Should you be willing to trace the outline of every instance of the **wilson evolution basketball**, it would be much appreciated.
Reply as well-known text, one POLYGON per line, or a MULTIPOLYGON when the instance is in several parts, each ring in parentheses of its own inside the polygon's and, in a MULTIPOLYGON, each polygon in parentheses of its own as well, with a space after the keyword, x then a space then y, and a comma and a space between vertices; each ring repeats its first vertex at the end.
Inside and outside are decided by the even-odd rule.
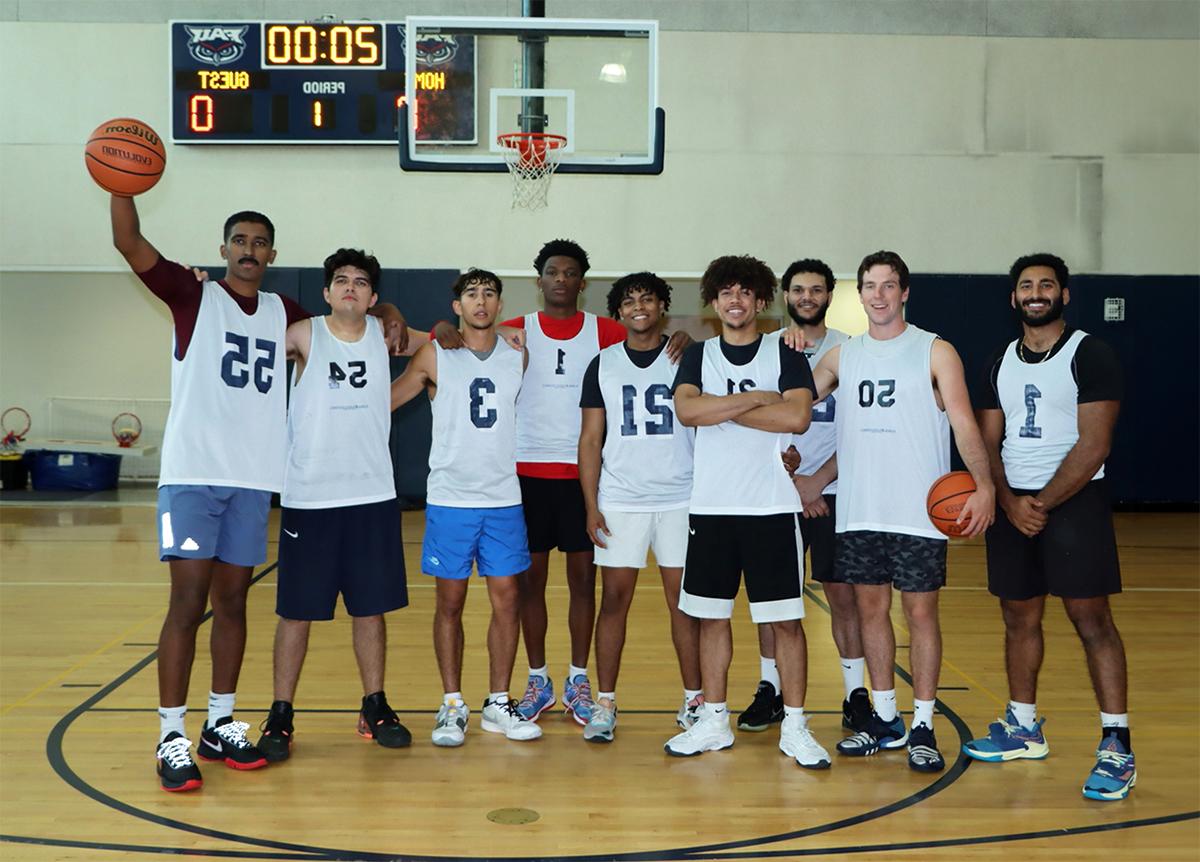
POLYGON ((962 534, 968 523, 960 524, 956 522, 967 499, 976 489, 976 485, 970 473, 965 471, 953 471, 938 478, 930 488, 927 498, 927 512, 932 523, 941 532, 950 537, 956 537, 962 534))
POLYGON ((131 197, 147 191, 157 183, 165 167, 165 151, 161 138, 146 123, 130 118, 117 118, 101 124, 90 136, 85 147, 85 164, 94 181, 105 190, 117 195, 131 197))

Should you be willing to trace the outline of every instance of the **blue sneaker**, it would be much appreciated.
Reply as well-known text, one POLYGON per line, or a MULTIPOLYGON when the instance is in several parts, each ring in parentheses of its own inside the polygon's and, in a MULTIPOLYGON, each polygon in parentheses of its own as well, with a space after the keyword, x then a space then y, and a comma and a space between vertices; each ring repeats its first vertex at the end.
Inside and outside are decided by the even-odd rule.
POLYGON ((852 756, 866 756, 873 755, 881 750, 890 750, 906 747, 909 736, 902 717, 898 715, 890 722, 885 722, 873 711, 869 729, 856 733, 838 742, 836 747, 839 753, 852 756))
POLYGON ((1119 738, 1113 733, 1104 738, 1097 752, 1097 762, 1088 777, 1082 790, 1083 796, 1090 799, 1105 801, 1115 801, 1124 799, 1136 784, 1137 774, 1135 766, 1134 753, 1126 751, 1119 738))
POLYGON ((1032 728, 1023 727, 1008 708, 1004 717, 990 724, 987 736, 967 742, 962 747, 963 753, 974 759, 987 762, 1001 762, 1019 759, 1044 759, 1050 751, 1042 730, 1045 718, 1039 719, 1032 728))
POLYGON ((578 724, 586 726, 591 717, 594 707, 589 680, 586 675, 580 674, 567 682, 564 688, 564 700, 565 712, 571 715, 578 724))
POLYGON ((554 694, 552 681, 548 677, 543 681, 539 676, 530 676, 527 683, 527 687, 523 696, 517 706, 517 710, 523 718, 529 721, 536 721, 544 711, 554 705, 556 701, 554 694))

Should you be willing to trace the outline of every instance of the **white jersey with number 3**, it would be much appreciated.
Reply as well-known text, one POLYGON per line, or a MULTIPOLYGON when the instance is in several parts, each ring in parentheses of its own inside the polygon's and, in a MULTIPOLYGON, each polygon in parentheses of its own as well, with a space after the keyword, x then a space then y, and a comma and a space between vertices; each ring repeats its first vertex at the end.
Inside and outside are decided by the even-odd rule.
MULTIPOLYGON (((1058 352, 1044 361, 1033 363, 1022 362, 1017 355, 1015 340, 1005 351, 997 376, 996 387, 1000 405, 1005 414, 1006 426, 1001 456, 1009 486, 1014 489, 1039 490, 1045 487, 1078 439, 1078 385, 1071 367, 1079 344, 1088 334, 1077 329, 1058 352)), ((1102 463, 1093 480, 1105 476, 1102 463)))
POLYGON ((526 343, 530 358, 518 404, 517 419, 517 459, 522 462, 559 463, 576 464, 581 426, 580 392, 587 367, 600 350, 597 316, 586 312, 580 332, 569 340, 554 339, 546 335, 540 326, 538 312, 525 316, 526 343))
POLYGON ((430 472, 427 485, 427 503, 436 505, 463 508, 496 508, 519 505, 522 501, 516 470, 516 423, 518 395, 522 387, 523 353, 499 340, 487 359, 481 359, 469 349, 444 350, 434 342, 437 366, 437 388, 432 404, 432 445, 429 457, 430 472))
POLYGON ((634 512, 658 512, 687 506, 691 495, 693 451, 693 431, 676 420, 671 386, 676 372, 664 348, 648 368, 640 368, 630 360, 624 342, 603 349, 599 354, 598 383, 604 401, 607 427, 602 452, 602 463, 597 502, 602 510, 634 512))
POLYGON ((840 347, 838 374, 838 433, 839 489, 836 514, 836 532, 871 530, 946 540, 930 521, 926 509, 926 494, 935 480, 950 470, 949 420, 938 404, 932 386, 931 355, 936 335, 909 324, 898 337, 880 341, 867 334, 850 338, 840 347))
POLYGON ((271 293, 259 292, 255 314, 247 315, 219 283, 209 281, 202 284, 202 298, 191 341, 182 360, 177 359, 173 343, 171 374, 171 404, 164 434, 159 486, 184 484, 226 486, 278 492, 282 490, 286 449, 286 312, 281 298, 271 293))
MULTIPOLYGON (((808 430, 800 435, 793 435, 793 444, 801 456, 801 463, 796 472, 800 475, 811 476, 832 457, 837 447, 836 417, 838 393, 833 391, 823 399, 813 404, 811 422, 808 430)), ((811 367, 815 368, 821 359, 831 348, 843 344, 849 337, 846 333, 830 328, 814 351, 805 351, 811 367)), ((832 495, 838 491, 836 478, 823 489, 823 494, 832 495)))
POLYGON ((288 419, 289 444, 282 503, 287 508, 318 509, 363 505, 392 499, 397 495, 388 442, 391 424, 390 397, 390 361, 381 326, 375 317, 367 317, 364 334, 355 342, 342 341, 330 332, 324 316, 311 319, 311 339, 305 369, 292 388, 288 419))

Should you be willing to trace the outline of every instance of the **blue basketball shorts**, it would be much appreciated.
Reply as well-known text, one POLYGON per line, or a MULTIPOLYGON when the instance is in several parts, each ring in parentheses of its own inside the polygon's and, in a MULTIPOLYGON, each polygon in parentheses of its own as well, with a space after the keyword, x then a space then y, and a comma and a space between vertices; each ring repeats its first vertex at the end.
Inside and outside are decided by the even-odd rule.
POLYGON ((426 510, 426 525, 422 555, 422 571, 426 574, 447 579, 465 579, 470 577, 473 563, 477 563, 478 575, 486 577, 500 577, 516 575, 527 570, 531 564, 522 505, 494 508, 464 508, 429 505, 426 510))
POLYGON ((158 528, 161 560, 194 559, 216 559, 232 565, 254 567, 266 561, 266 537, 271 495, 269 491, 221 486, 185 485, 165 485, 158 488, 158 528))

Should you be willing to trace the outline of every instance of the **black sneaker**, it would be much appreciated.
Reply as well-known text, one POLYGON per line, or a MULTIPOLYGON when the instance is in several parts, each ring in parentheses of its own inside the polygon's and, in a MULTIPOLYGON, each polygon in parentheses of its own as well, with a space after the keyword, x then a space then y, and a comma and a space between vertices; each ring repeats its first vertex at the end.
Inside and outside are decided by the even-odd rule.
POLYGON ((891 722, 884 722, 876 713, 872 712, 868 729, 849 736, 838 742, 836 748, 839 753, 852 756, 871 756, 882 750, 890 750, 903 748, 908 740, 909 735, 906 731, 903 718, 898 714, 891 722))
POLYGON ((293 707, 288 701, 278 700, 273 702, 268 716, 260 726, 262 734, 256 746, 269 763, 285 761, 289 757, 293 738, 293 707))
POLYGON ((218 720, 212 728, 206 722, 202 730, 200 744, 196 750, 202 759, 213 761, 222 761, 230 768, 241 770, 251 770, 266 766, 268 761, 259 750, 246 739, 246 731, 250 728, 247 723, 233 720, 233 716, 227 716, 218 720))
POLYGON ((782 695, 777 693, 773 684, 764 680, 759 683, 752 703, 740 714, 737 725, 738 729, 742 731, 758 732, 766 730, 770 724, 782 722, 784 712, 782 695))
POLYGON ((360 736, 374 740, 383 747, 394 748, 408 747, 411 743, 411 733, 400 723, 396 714, 388 704, 384 692, 380 691, 363 698, 357 731, 360 736))
POLYGON ((848 698, 843 701, 842 710, 842 724, 843 728, 857 733, 869 730, 872 707, 867 690, 863 686, 853 690, 848 698))
POLYGON ((937 747, 936 739, 933 730, 923 724, 912 726, 908 738, 908 762, 911 769, 920 772, 938 772, 944 770, 945 762, 937 747))
POLYGON ((157 762, 157 772, 163 790, 170 792, 179 792, 199 789, 203 783, 201 774, 190 753, 191 742, 178 732, 171 732, 159 745, 156 752, 157 762))

